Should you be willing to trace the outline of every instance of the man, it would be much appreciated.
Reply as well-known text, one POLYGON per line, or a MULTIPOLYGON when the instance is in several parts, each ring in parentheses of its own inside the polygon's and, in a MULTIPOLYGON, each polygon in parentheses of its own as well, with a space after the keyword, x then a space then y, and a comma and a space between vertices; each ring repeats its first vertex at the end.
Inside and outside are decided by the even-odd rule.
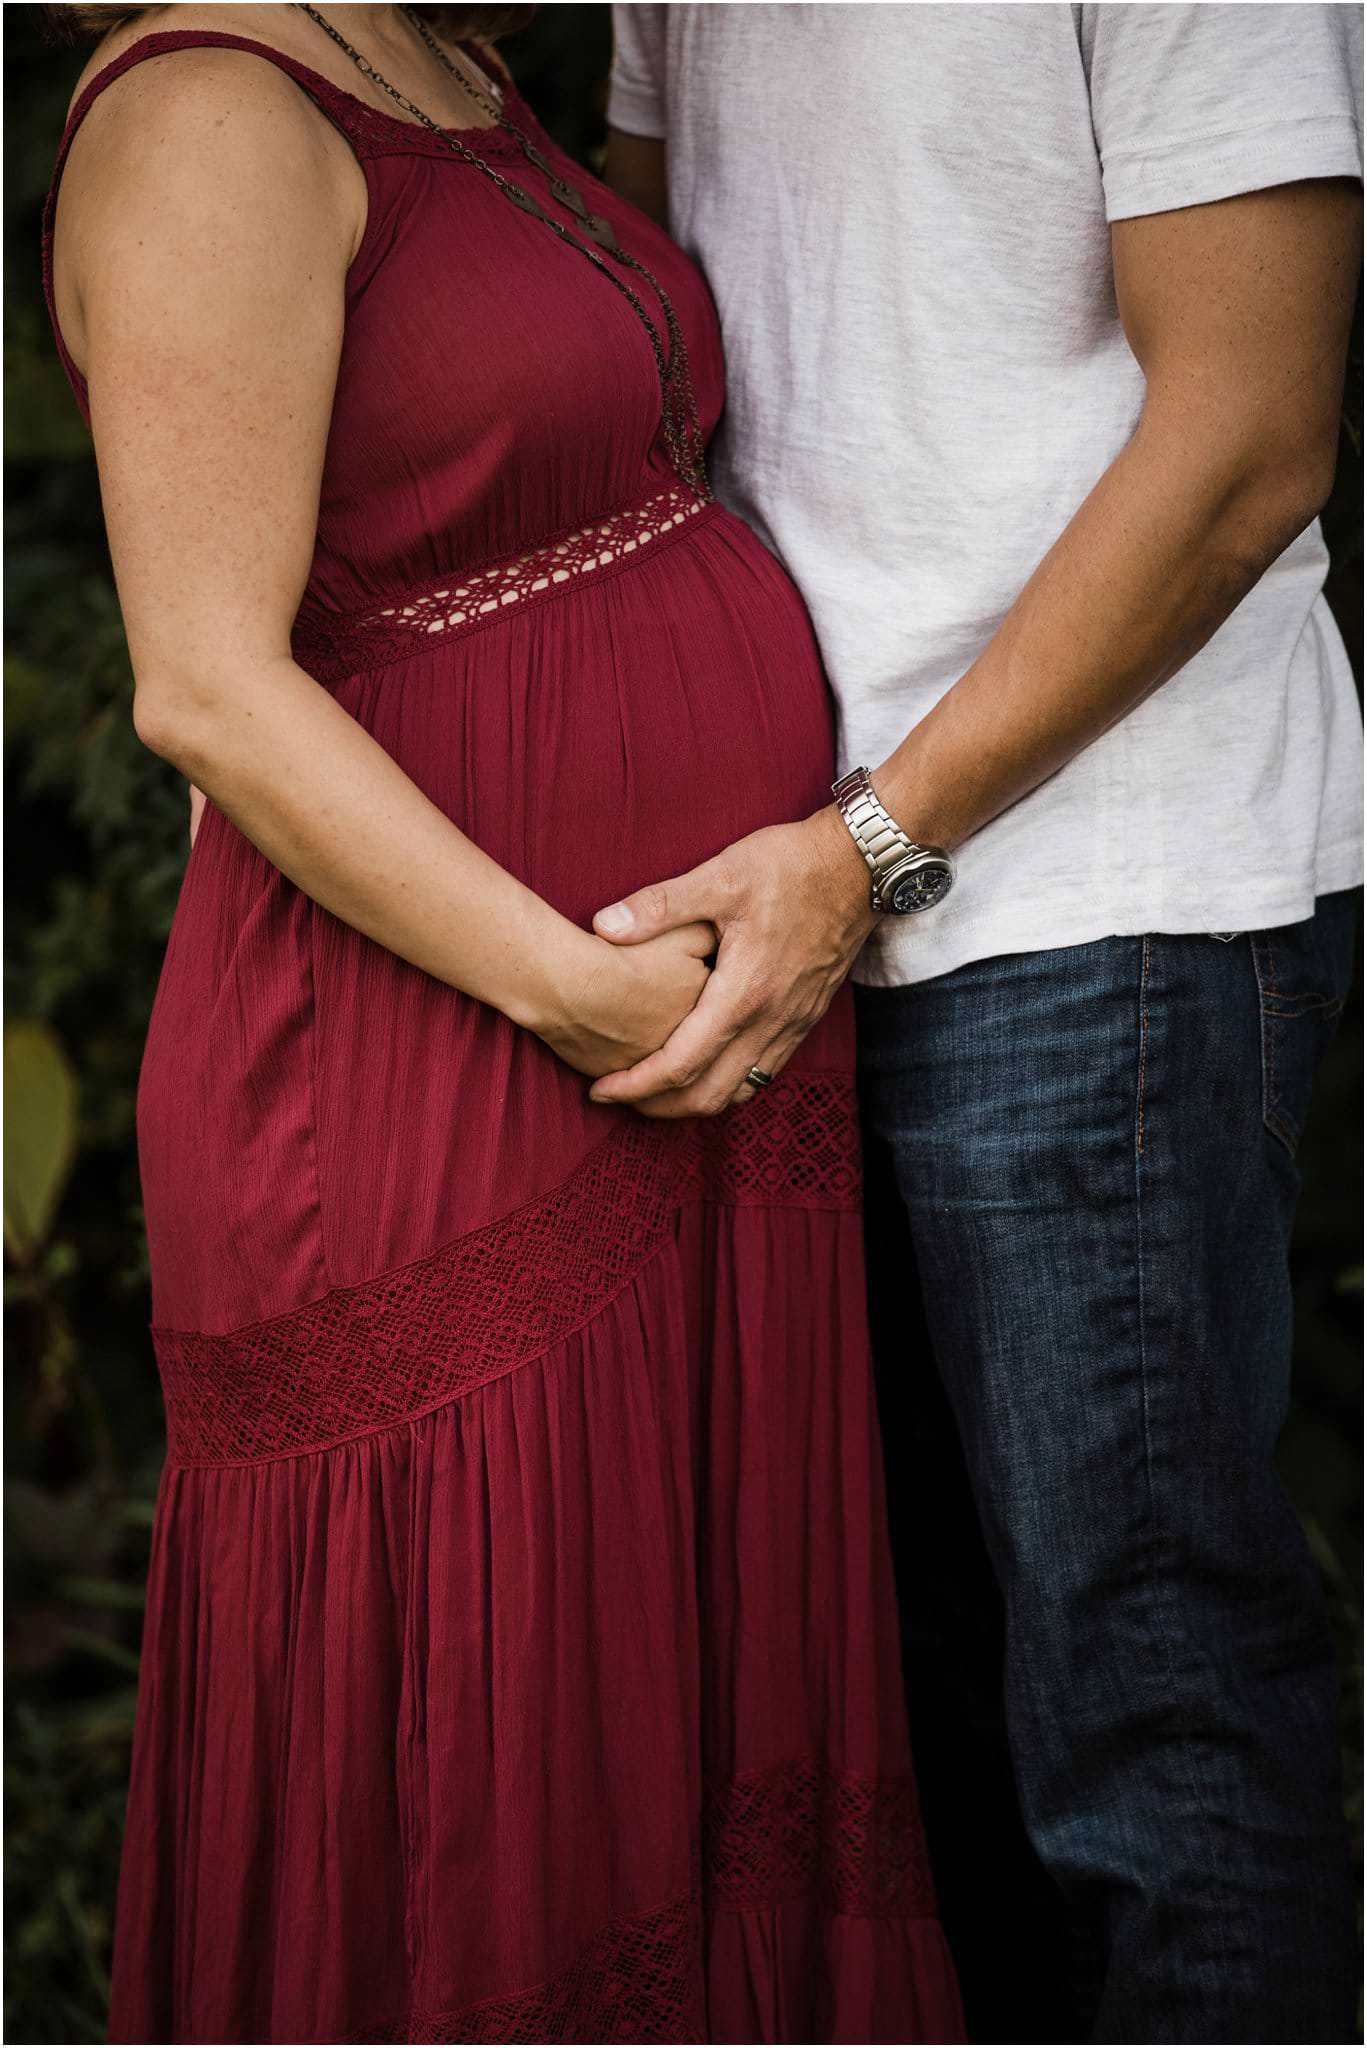
POLYGON ((1336 1758, 1336 1680, 1312 1563, 1271 1464, 1289 1372, 1287 1243, 1310 1074, 1348 989, 1360 877, 1360 720, 1346 657, 1321 595, 1327 557, 1315 518, 1330 488, 1360 249, 1361 11, 1337 6, 619 6, 608 171, 703 262, 725 329, 729 398, 713 460, 718 493, 762 531, 804 588, 839 703, 841 770, 872 769, 813 819, 760 834, 599 914, 598 931, 625 944, 699 917, 721 934, 716 969, 696 1009, 658 1054, 593 1091, 665 1115, 715 1112, 776 1072, 852 968, 868 1118, 893 1148, 933 1335, 1007 1610, 1007 1719, 1025 1824, 1046 1867, 1105 1927, 1098 2040, 1339 2042, 1354 2037, 1349 1891, 1336 1758))

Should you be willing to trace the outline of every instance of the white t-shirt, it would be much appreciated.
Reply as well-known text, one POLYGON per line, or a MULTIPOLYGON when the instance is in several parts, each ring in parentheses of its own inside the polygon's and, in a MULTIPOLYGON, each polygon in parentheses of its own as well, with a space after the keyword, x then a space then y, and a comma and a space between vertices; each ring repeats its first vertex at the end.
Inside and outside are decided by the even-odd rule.
MULTIPOLYGON (((840 709, 840 766, 879 764, 980 653, 1030 574, 1137 425, 1145 384, 1117 319, 1107 223, 1311 176, 1361 176, 1362 11, 1357 5, 995 5, 620 5, 609 121, 624 132, 668 138, 671 229, 707 272, 724 327, 728 398, 711 465, 717 495, 754 526, 788 566, 808 603, 840 709)), ((875 984, 914 982, 978 958, 1148 931, 1231 931, 1304 919, 1318 894, 1362 879, 1361 722, 1348 661, 1322 593, 1327 553, 1316 522, 1288 548, 1200 654, 1119 725, 961 847, 957 885, 940 909, 882 923, 855 972, 875 984)))

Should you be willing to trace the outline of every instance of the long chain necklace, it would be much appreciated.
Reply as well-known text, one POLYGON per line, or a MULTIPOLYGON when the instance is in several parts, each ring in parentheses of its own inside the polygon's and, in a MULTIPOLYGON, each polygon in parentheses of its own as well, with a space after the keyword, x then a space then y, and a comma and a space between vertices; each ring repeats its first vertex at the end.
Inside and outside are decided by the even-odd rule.
POLYGON ((295 0, 301 10, 331 37, 365 75, 444 142, 456 155, 486 176, 513 204, 544 223, 564 242, 579 251, 633 307, 650 341, 660 382, 662 437, 671 462, 678 474, 706 500, 712 497, 704 460, 704 443, 683 334, 668 294, 645 265, 622 249, 609 220, 590 209, 579 192, 559 174, 532 141, 509 118, 504 109, 477 90, 452 61, 425 23, 405 5, 398 10, 468 93, 514 138, 526 160, 547 177, 551 194, 577 221, 596 246, 590 246, 545 210, 533 194, 497 170, 388 82, 308 0, 295 0), (654 321, 637 292, 613 271, 600 249, 647 282, 659 300, 670 345, 668 357, 654 321))

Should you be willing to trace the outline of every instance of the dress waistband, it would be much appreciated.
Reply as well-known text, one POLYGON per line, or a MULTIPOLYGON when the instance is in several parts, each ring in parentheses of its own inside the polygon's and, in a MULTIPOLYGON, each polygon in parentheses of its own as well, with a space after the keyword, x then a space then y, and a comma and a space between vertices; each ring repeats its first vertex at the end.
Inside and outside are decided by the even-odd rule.
POLYGON ((354 613, 301 612, 292 632, 292 650, 297 661, 320 682, 331 683, 411 657, 434 642, 480 630, 506 614, 557 598, 591 580, 597 583, 640 561, 720 509, 682 482, 671 482, 585 526, 549 538, 528 551, 435 577, 354 613))

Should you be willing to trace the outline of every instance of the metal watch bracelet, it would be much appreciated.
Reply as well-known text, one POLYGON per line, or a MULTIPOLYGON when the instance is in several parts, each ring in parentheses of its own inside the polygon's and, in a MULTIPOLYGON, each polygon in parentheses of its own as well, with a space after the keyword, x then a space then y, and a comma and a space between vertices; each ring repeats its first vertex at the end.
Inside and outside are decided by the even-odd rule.
POLYGON ((955 879, 955 864, 945 848, 913 842, 886 810, 874 791, 867 766, 853 768, 831 785, 837 806, 872 876, 871 905, 877 913, 911 914, 932 908, 944 900, 955 879))

